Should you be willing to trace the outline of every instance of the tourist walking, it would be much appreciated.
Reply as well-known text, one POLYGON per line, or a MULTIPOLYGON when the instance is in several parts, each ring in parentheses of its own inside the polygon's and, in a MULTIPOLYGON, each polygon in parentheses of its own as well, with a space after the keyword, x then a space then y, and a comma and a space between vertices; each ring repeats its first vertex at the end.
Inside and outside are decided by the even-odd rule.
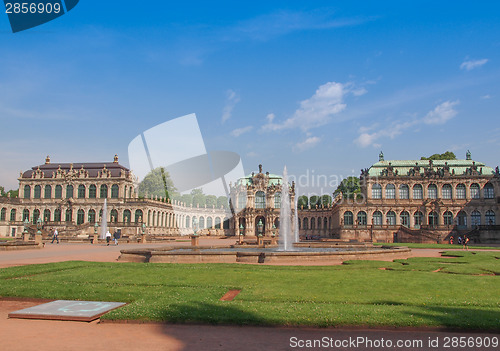
POLYGON ((469 238, 466 236, 464 236, 463 241, 463 249, 466 250, 464 249, 468 250, 468 246, 469 238))
POLYGON ((59 244, 58 233, 57 229, 55 229, 53 234, 53 238, 51 243, 53 244, 55 239, 56 241, 57 239, 57 244, 59 244))
POLYGON ((117 245, 118 245, 118 241, 119 237, 120 237, 118 232, 116 230, 113 235, 114 244, 117 245))
POLYGON ((109 229, 106 233, 106 235, 105 235, 107 244, 109 247, 109 245, 111 238, 111 232, 110 234, 109 229))

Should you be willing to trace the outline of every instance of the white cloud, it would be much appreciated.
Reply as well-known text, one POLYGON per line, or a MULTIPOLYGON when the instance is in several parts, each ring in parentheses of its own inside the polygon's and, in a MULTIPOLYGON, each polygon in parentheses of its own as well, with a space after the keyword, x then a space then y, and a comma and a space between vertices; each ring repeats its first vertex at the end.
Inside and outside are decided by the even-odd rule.
POLYGON ((223 109, 222 119, 222 123, 223 123, 232 117, 232 112, 235 106, 240 100, 240 98, 238 94, 234 91, 230 89, 226 92, 226 103, 223 109))
POLYGON ((265 131, 276 131, 286 129, 300 128, 304 131, 327 124, 331 119, 332 116, 339 113, 345 109, 346 105, 343 101, 345 95, 349 90, 346 86, 341 83, 333 82, 328 82, 317 89, 315 93, 311 98, 304 100, 300 103, 300 108, 296 110, 293 116, 281 123, 274 123, 274 114, 267 115, 268 123, 261 128, 265 131))
POLYGON ((411 120, 403 122, 396 122, 388 125, 383 129, 369 133, 371 128, 361 127, 359 131, 360 135, 353 142, 363 148, 370 146, 379 148, 381 144, 375 142, 380 139, 385 138, 393 139, 397 136, 400 135, 405 131, 413 127, 416 127, 420 124, 443 124, 457 115, 457 111, 453 108, 460 103, 458 100, 456 101, 446 101, 435 107, 432 111, 428 112, 424 118, 411 120))
POLYGON ((490 60, 486 59, 480 59, 478 60, 473 60, 465 61, 460 65, 460 69, 464 69, 468 71, 469 71, 475 68, 482 66, 488 62, 490 60))
POLYGON ((258 156, 259 155, 255 152, 251 151, 246 154, 249 158, 250 157, 254 158, 258 156))
POLYGON ((302 142, 297 144, 296 147, 297 150, 302 151, 309 149, 313 147, 318 144, 321 140, 321 138, 317 137, 308 137, 307 139, 302 142))
POLYGON ((454 107, 459 104, 459 100, 451 102, 452 101, 447 101, 437 106, 435 109, 431 111, 424 117, 423 122, 426 124, 444 124, 449 120, 456 116, 457 112, 454 107))
POLYGON ((486 100, 491 98, 492 97, 488 94, 487 94, 483 96, 481 96, 481 100, 482 99, 486 100))
POLYGON ((246 126, 248 127, 238 128, 233 130, 230 134, 234 137, 238 137, 243 134, 249 132, 253 129, 253 126, 246 126))

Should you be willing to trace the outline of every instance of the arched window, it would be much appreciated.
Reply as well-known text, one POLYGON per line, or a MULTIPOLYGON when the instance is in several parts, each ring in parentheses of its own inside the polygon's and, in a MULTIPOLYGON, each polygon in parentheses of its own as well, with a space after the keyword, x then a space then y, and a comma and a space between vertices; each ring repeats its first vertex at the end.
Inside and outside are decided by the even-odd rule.
POLYGON ((62 197, 62 186, 60 185, 56 185, 55 190, 55 196, 53 196, 57 199, 61 199, 62 197))
POLYGON ((399 189, 399 198, 402 199, 409 199, 409 186, 405 184, 402 184, 399 189))
POLYGON ((321 229, 322 228, 321 225, 321 219, 319 216, 317 219, 317 229, 321 229))
POLYGON ((375 199, 381 199, 382 197, 382 188, 380 184, 376 183, 372 185, 372 198, 375 199))
POLYGON ((416 211, 414 214, 414 227, 418 229, 422 225, 423 219, 423 213, 420 211, 416 211))
POLYGON ((220 217, 216 217, 215 220, 215 229, 221 229, 221 219, 220 217))
POLYGON ((471 225, 473 226, 477 226, 481 225, 481 213, 478 211, 476 210, 471 213, 471 225))
POLYGON ((359 211, 357 214, 357 224, 361 226, 366 226, 367 224, 367 215, 365 211, 359 211))
POLYGON ((457 215, 457 222, 458 220, 457 226, 463 228, 467 227, 467 215, 464 211, 460 211, 457 215))
POLYGON ((88 222, 94 224, 96 221, 96 211, 94 209, 90 209, 88 212, 88 222))
POLYGON ((310 225, 310 229, 315 229, 315 226, 316 222, 314 216, 312 219, 311 217, 310 225))
POLYGON ((246 193, 247 192, 238 194, 238 208, 240 209, 244 209, 246 206, 247 197, 246 193))
POLYGON ((409 227, 410 225, 410 216, 408 212, 407 211, 403 211, 400 213, 400 217, 401 225, 406 226, 404 227, 409 227))
POLYGON ((442 198, 445 199, 452 199, 452 186, 449 184, 444 184, 442 188, 442 198))
POLYGON ((207 228, 211 229, 213 225, 213 221, 212 217, 207 217, 207 228))
POLYGON ((127 209, 128 210, 124 210, 123 215, 123 221, 126 223, 131 223, 131 211, 127 209))
POLYGON ((327 229, 328 227, 328 220, 325 216, 325 218, 323 218, 323 229, 327 229))
POLYGON ((186 216, 185 221, 185 226, 186 228, 190 228, 191 226, 191 220, 190 216, 186 216))
POLYGON ((25 199, 29 199, 31 196, 31 187, 29 185, 25 185, 24 190, 24 197, 25 199))
POLYGON ((30 211, 28 209, 24 209, 23 212, 23 216, 22 220, 25 221, 26 219, 29 220, 30 216, 30 211))
POLYGON ((443 215, 443 224, 447 226, 453 225, 453 215, 450 211, 446 211, 443 215))
POLYGON ((459 199, 465 199, 466 197, 466 188, 464 184, 458 184, 456 188, 456 198, 459 199))
POLYGON ((85 198, 85 196, 86 190, 85 185, 81 184, 80 186, 79 184, 78 191, 78 198, 85 198))
POLYGON ((67 209, 66 212, 65 218, 66 222, 71 222, 73 220, 72 217, 72 211, 71 209, 67 209))
POLYGON ((430 184, 428 187, 428 198, 431 199, 437 199, 437 186, 434 184, 430 184))
POLYGON ((386 187, 386 199, 395 199, 396 196, 395 191, 395 186, 392 184, 388 184, 386 187))
POLYGON ((438 220, 439 216, 438 216, 437 212, 433 211, 429 213, 428 218, 428 223, 430 227, 434 228, 438 226, 438 220))
POLYGON ((66 192, 66 197, 67 199, 72 198, 73 198, 73 197, 74 190, 73 185, 67 185, 66 192))
POLYGON ((40 211, 39 209, 35 209, 33 212, 33 224, 36 224, 38 220, 40 217, 40 211))
POLYGON ((308 222, 308 218, 304 218, 303 221, 303 229, 306 230, 307 230, 309 226, 308 222))
POLYGON ((205 229, 205 219, 202 215, 199 220, 199 228, 201 229, 205 229))
POLYGON ((423 199, 423 190, 422 185, 418 184, 415 184, 413 188, 413 199, 423 199))
POLYGON ((396 225, 396 215, 394 211, 388 211, 386 215, 386 219, 387 225, 391 225, 392 226, 396 225))
POLYGON ((54 221, 57 222, 61 222, 61 209, 56 209, 54 212, 54 221))
POLYGON ((44 198, 46 199, 50 199, 52 194, 52 187, 50 185, 46 185, 44 189, 44 198))
POLYGON ((51 211, 49 209, 45 209, 44 212, 43 218, 44 222, 46 222, 50 221, 51 217, 51 211))
POLYGON ((111 222, 116 223, 118 222, 118 211, 116 209, 112 209, 110 213, 111 217, 111 222))
POLYGON ((494 192, 494 188, 492 184, 490 183, 486 183, 483 190, 484 190, 484 198, 487 199, 493 199, 495 195, 494 192))
POLYGON ((255 195, 255 208, 262 209, 264 209, 266 204, 265 203, 265 193, 261 191, 257 191, 255 195))
POLYGON ((2 208, 0 212, 0 221, 5 221, 6 219, 6 214, 7 210, 6 208, 2 208))
POLYGON ((10 221, 16 221, 16 209, 12 209, 10 213, 10 221))
POLYGON ((108 188, 106 184, 102 184, 100 188, 100 198, 107 198, 108 196, 108 188))
POLYGON ((276 192, 274 195, 274 208, 279 209, 277 208, 281 208, 281 194, 280 192, 276 192))
POLYGON ((79 209, 77 212, 77 225, 80 225, 84 223, 84 217, 85 213, 83 209, 79 209))
POLYGON ((96 198, 97 190, 97 189, 96 185, 93 184, 89 186, 89 198, 96 198))
POLYGON ((117 184, 113 184, 111 190, 111 198, 118 198, 119 194, 119 186, 117 184))
POLYGON ((40 185, 36 185, 34 189, 34 198, 36 199, 40 199, 41 197, 41 187, 40 185))
POLYGON ((135 223, 138 223, 144 220, 143 215, 143 211, 138 209, 138 210, 135 211, 135 223))
POLYGON ((472 199, 479 199, 480 197, 480 188, 478 184, 475 183, 470 186, 471 196, 472 199))
POLYGON ((375 211, 373 214, 372 224, 375 226, 381 226, 383 222, 382 219, 382 213, 379 211, 375 211))
POLYGON ((496 223, 495 212, 491 210, 488 210, 485 215, 486 225, 496 225, 496 223))

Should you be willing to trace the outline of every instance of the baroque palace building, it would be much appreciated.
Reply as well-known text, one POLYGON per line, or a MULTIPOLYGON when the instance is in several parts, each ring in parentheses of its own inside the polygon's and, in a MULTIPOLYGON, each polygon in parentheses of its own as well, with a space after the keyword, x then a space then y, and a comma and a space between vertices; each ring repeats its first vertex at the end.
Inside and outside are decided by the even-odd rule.
MULTIPOLYGON (((113 161, 106 163, 51 163, 49 156, 44 163, 20 174, 19 181, 19 194, 18 198, 0 197, 0 236, 20 236, 27 219, 31 225, 30 231, 34 233, 37 220, 41 217, 47 236, 51 228, 57 228, 63 237, 88 237, 98 230, 105 199, 107 204, 106 217, 110 231, 121 229, 123 236, 137 236, 143 232, 156 237, 192 234, 195 228, 202 235, 228 236, 242 234, 253 239, 259 234, 268 237, 279 234, 281 197, 284 184, 281 176, 259 170, 230 185, 231 212, 221 208, 194 207, 159 197, 139 197, 134 187, 134 176, 130 170, 119 164, 117 155, 113 161)), ((386 161, 381 152, 378 162, 360 173, 361 194, 353 199, 338 194, 331 205, 299 208, 297 223, 301 237, 319 237, 361 241, 386 242, 446 242, 452 237, 467 235, 473 239, 484 243, 500 241, 500 226, 497 226, 500 200, 500 176, 498 168, 494 169, 472 159, 468 151, 465 160, 398 160, 386 161)), ((288 184, 292 217, 295 212, 295 183, 288 184)))
POLYGON ((62 236, 78 236, 85 237, 94 233, 100 223, 105 200, 107 204, 107 220, 110 231, 121 229, 123 235, 130 236, 141 234, 145 223, 145 234, 156 235, 185 235, 193 232, 193 223, 204 234, 220 235, 229 234, 229 215, 224 209, 186 206, 180 202, 152 196, 140 199, 134 187, 134 177, 131 171, 118 163, 116 154, 113 162, 91 163, 51 163, 50 158, 46 158, 45 164, 34 167, 30 170, 21 173, 19 179, 19 194, 17 198, 0 197, 0 236, 20 237, 27 219, 33 232, 39 218, 43 220, 44 234, 49 236, 51 229, 57 228, 62 236))

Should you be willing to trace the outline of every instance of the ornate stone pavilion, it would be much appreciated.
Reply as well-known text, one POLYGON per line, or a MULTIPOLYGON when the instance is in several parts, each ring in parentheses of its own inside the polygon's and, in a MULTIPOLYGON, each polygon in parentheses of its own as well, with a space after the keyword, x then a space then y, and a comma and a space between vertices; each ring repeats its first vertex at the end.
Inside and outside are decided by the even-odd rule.
MULTIPOLYGON (((254 237, 259 234, 268 237, 279 234, 279 221, 281 205, 281 196, 283 184, 282 177, 268 172, 264 174, 262 170, 262 165, 259 165, 259 171, 239 180, 236 184, 231 185, 230 196, 235 214, 232 221, 233 233, 239 233, 243 230, 245 237, 254 237)), ((289 187, 290 201, 292 209, 292 215, 295 211, 293 207, 295 199, 295 186, 293 182, 289 187)))
POLYGON ((341 239, 354 239, 362 241, 398 242, 436 242, 447 241, 452 236, 467 235, 481 242, 500 242, 499 228, 496 224, 499 212, 500 192, 500 176, 498 169, 494 170, 483 163, 472 160, 468 151, 465 160, 434 161, 426 160, 386 161, 381 153, 378 162, 368 169, 362 170, 360 180, 362 191, 361 199, 352 200, 340 198, 332 208, 334 226, 332 234, 341 239))
POLYGON ((0 236, 21 236, 26 218, 33 228, 41 217, 45 231, 56 227, 63 236, 87 236, 94 233, 95 223, 99 225, 105 198, 107 202, 107 218, 110 231, 121 229, 124 235, 142 234, 142 224, 146 224, 145 233, 152 235, 181 235, 193 233, 193 223, 198 222, 198 227, 204 234, 220 235, 229 234, 229 217, 225 210, 216 208, 194 208, 178 202, 156 197, 140 198, 134 188, 134 177, 131 171, 118 163, 118 159, 116 155, 113 162, 91 163, 51 163, 49 156, 43 164, 21 173, 19 179, 19 198, 0 197, 0 236))

